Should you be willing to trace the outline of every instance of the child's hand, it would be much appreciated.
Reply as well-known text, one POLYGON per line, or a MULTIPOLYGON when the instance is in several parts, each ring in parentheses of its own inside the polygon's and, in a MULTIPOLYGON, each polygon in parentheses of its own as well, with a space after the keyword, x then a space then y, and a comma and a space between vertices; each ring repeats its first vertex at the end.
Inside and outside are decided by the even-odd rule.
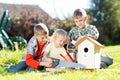
POLYGON ((89 36, 92 38, 96 40, 97 38, 97 36, 89 36))
POLYGON ((51 58, 47 58, 46 57, 45 62, 52 62, 52 59, 51 58))
POLYGON ((52 59, 47 59, 46 61, 42 62, 40 62, 40 66, 51 67, 52 65, 52 59))

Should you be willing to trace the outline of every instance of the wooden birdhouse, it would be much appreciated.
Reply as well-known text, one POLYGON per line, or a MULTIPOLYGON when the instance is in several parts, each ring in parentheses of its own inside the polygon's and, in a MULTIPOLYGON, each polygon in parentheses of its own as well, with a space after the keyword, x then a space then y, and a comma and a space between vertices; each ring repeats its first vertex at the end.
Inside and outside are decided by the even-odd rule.
POLYGON ((104 47, 104 46, 100 44, 100 43, 93 39, 89 37, 85 36, 83 37, 78 39, 75 43, 75 45, 78 51, 77 55, 77 59, 78 63, 79 63, 85 66, 85 69, 99 69, 100 67, 101 58, 100 49, 104 47))

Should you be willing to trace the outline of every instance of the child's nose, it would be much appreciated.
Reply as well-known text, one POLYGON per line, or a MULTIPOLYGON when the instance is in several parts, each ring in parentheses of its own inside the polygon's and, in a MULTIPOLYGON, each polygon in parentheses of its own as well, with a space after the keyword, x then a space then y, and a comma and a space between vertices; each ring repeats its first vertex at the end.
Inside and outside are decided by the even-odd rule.
POLYGON ((65 43, 63 41, 59 44, 63 45, 65 43))

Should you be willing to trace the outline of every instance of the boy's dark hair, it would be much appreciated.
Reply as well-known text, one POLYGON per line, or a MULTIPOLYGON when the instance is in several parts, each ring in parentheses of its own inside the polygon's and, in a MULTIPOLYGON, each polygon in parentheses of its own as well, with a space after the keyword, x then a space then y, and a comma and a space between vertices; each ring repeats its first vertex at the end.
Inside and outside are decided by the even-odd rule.
POLYGON ((73 14, 73 18, 75 18, 79 16, 86 17, 87 15, 85 10, 81 8, 80 9, 76 9, 73 14))
POLYGON ((34 27, 34 34, 39 35, 49 34, 49 33, 48 29, 46 25, 42 23, 38 23, 40 24, 36 24, 34 27))

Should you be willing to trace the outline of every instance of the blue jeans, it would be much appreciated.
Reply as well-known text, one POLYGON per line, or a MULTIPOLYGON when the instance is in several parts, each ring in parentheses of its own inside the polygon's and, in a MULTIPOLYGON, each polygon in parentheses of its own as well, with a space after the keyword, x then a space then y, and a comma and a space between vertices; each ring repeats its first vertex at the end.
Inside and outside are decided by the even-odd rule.
POLYGON ((100 68, 106 68, 111 65, 113 64, 113 58, 109 56, 105 56, 101 55, 101 64, 100 68))
POLYGON ((14 72, 22 70, 27 70, 32 71, 36 69, 31 67, 30 67, 24 62, 26 61, 20 61, 18 64, 9 66, 8 69, 9 72, 14 72))

